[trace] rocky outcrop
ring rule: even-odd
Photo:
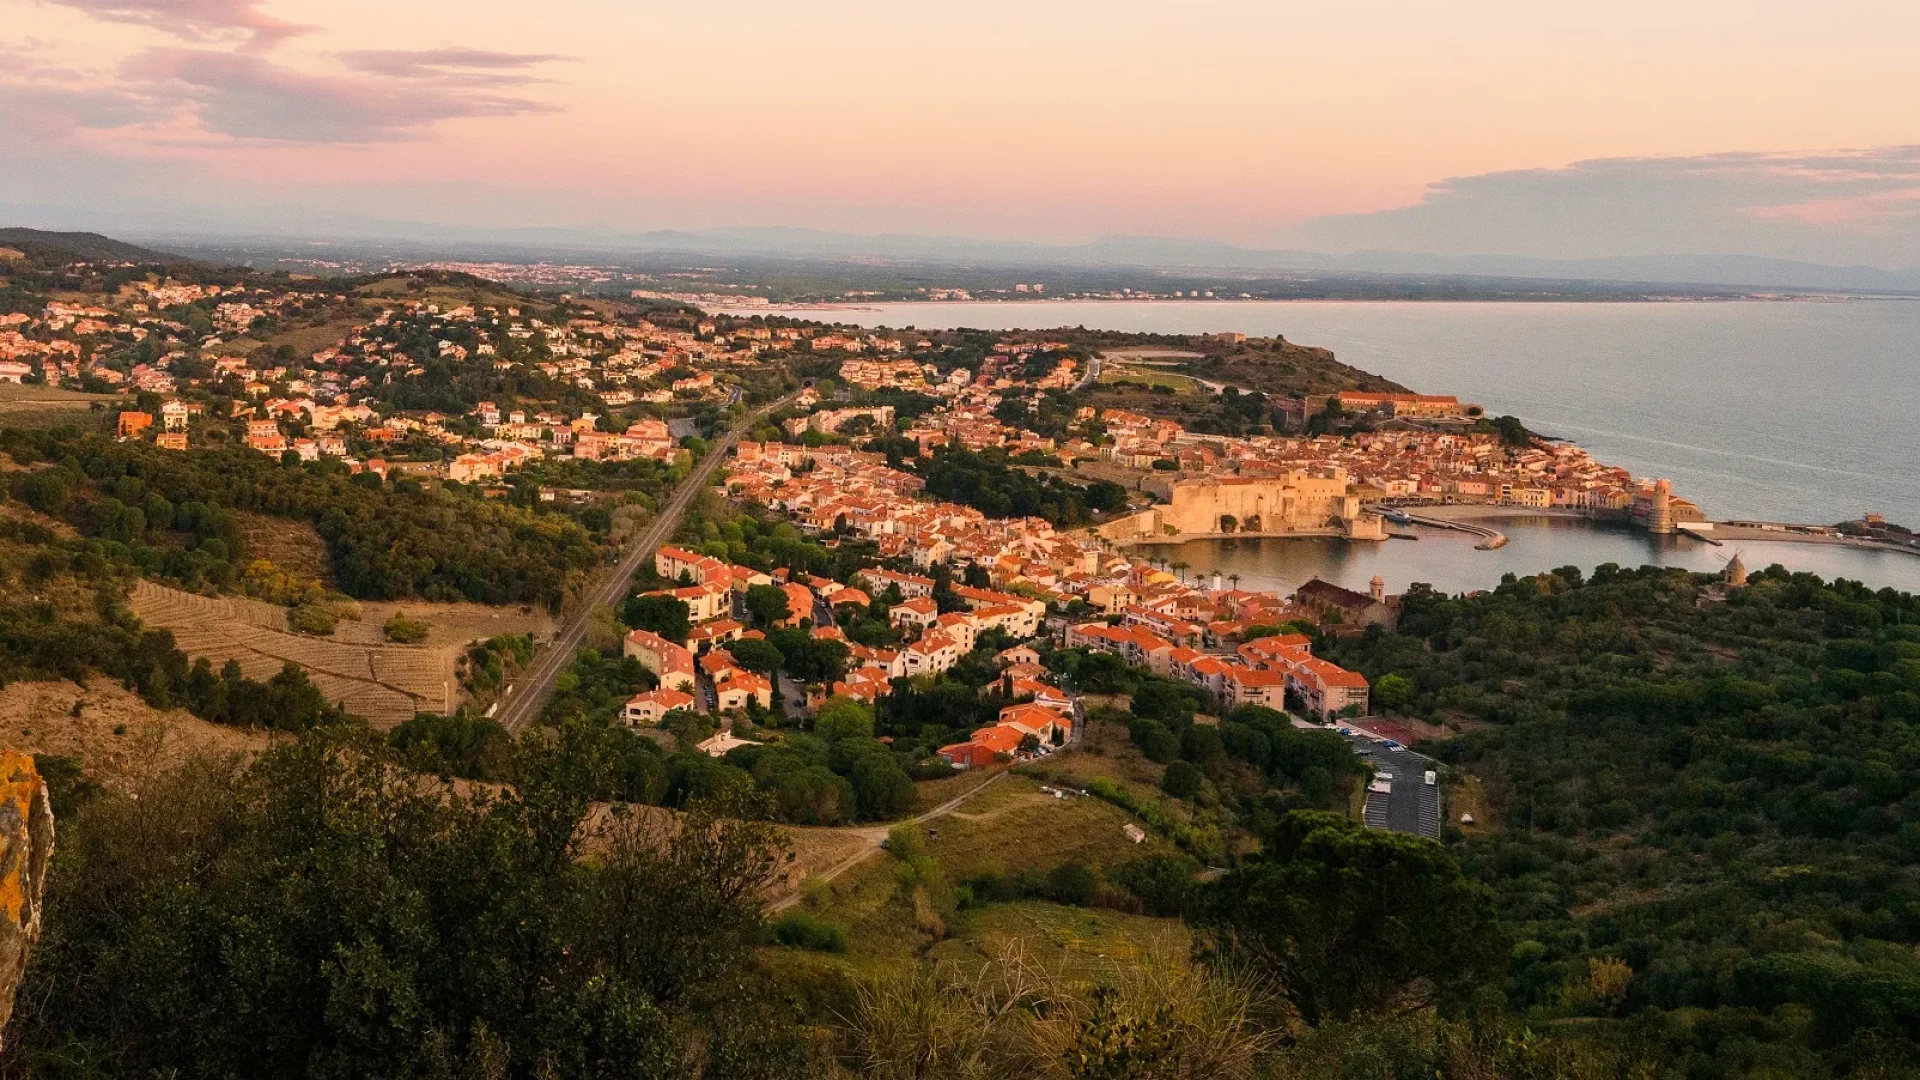
[[[11,1016],[16,992],[40,932],[43,891],[53,848],[54,823],[47,790],[30,754],[10,751],[0,754],[0,1031]]]

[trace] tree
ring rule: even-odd
[[[1022,736],[1017,746],[1018,752],[1030,757],[1038,753],[1042,744],[1036,734],[1028,733]]]
[[[628,628],[651,631],[668,641],[684,644],[688,641],[692,627],[689,604],[668,594],[642,594],[629,597],[621,608],[621,620]]]
[[[747,590],[745,597],[746,606],[758,623],[770,626],[786,620],[792,615],[786,591],[777,585],[755,585]]]
[[[916,795],[912,781],[885,745],[873,740],[846,738],[834,745],[833,755],[846,766],[834,769],[846,776],[853,788],[859,817],[865,820],[884,820],[902,816],[913,808]]]
[[[844,739],[872,739],[874,732],[873,709],[849,697],[835,696],[822,705],[815,719],[814,732],[831,743]]]
[[[1112,513],[1127,509],[1127,493],[1125,488],[1117,483],[1110,481],[1096,481],[1085,488],[1084,495],[1087,509],[1099,513]]]
[[[1283,817],[1267,837],[1263,853],[1201,891],[1194,920],[1222,953],[1266,974],[1307,1024],[1462,1004],[1474,988],[1499,976],[1506,952],[1487,890],[1465,878],[1447,851],[1429,840],[1362,827],[1330,813],[1296,811]]]
[[[1170,763],[1163,774],[1161,784],[1162,790],[1176,798],[1191,800],[1200,793],[1204,779],[1204,774],[1198,765],[1188,761],[1178,760]]]
[[[1105,874],[1108,880],[1132,893],[1141,900],[1148,914],[1161,917],[1177,916],[1181,914],[1194,887],[1199,866],[1191,856],[1175,853],[1164,853],[1139,856],[1108,868]]]
[[[1402,708],[1411,701],[1413,690],[1411,682],[1404,676],[1397,673],[1390,673],[1380,677],[1374,684],[1372,694],[1373,702],[1384,709],[1397,710]]]
[[[767,640],[745,638],[730,644],[727,650],[741,666],[751,671],[770,676],[784,665],[783,653]]]
[[[754,983],[731,976],[749,966],[762,928],[760,897],[785,865],[777,833],[752,805],[698,806],[670,821],[615,812],[596,828],[593,860],[583,859],[579,824],[609,763],[593,730],[575,725],[523,746],[513,790],[499,793],[423,782],[376,733],[336,725],[282,742],[248,766],[202,758],[145,782],[138,795],[102,794],[61,830],[63,869],[49,878],[46,932],[28,970],[8,1037],[9,1064],[34,1073],[84,1047],[89,1074],[227,1076],[533,1076],[535,1061],[560,1062],[556,1076],[684,1075],[684,1048],[697,1039],[710,1077],[795,1075],[804,1071],[804,1041]],[[727,1014],[729,1031],[711,1031],[707,1017]]]
[[[1178,756],[1180,745],[1179,738],[1163,724],[1153,719],[1139,718],[1132,721],[1129,728],[1130,739],[1135,747],[1150,760],[1160,763],[1170,763]]]
[[[794,678],[804,682],[830,683],[844,677],[850,650],[845,643],[827,638],[817,638],[801,628],[772,630],[767,639],[783,656],[783,668]]]
[[[1147,719],[1159,720],[1171,727],[1183,727],[1191,722],[1200,702],[1198,692],[1194,687],[1169,679],[1149,676],[1143,679],[1132,695],[1131,708],[1134,715]]]

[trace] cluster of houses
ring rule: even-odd
[[[1110,626],[1102,622],[1071,625],[1065,633],[1065,645],[1116,655],[1127,662],[1204,689],[1227,708],[1255,705],[1283,711],[1290,695],[1324,721],[1336,715],[1362,715],[1368,710],[1369,683],[1363,676],[1311,655],[1311,639],[1300,633],[1265,637],[1242,643],[1232,654],[1209,653],[1162,637],[1140,625]]]
[[[1534,440],[1524,448],[1508,445],[1500,436],[1471,430],[1405,426],[1345,435],[1229,437],[1191,432],[1170,421],[1110,408],[1097,416],[1113,440],[1108,446],[1083,451],[1131,468],[1152,468],[1156,462],[1172,462],[1181,473],[1249,478],[1280,477],[1302,470],[1343,469],[1352,493],[1364,501],[1479,503],[1542,509],[1556,508],[1623,516],[1633,512],[1636,500],[1650,500],[1653,482],[1595,461],[1588,452],[1571,443]],[[1462,405],[1452,396],[1344,393],[1336,396],[1355,410],[1426,421],[1444,417],[1463,417],[1478,406]],[[1676,520],[1701,520],[1698,509],[1676,496],[1672,501]]]
[[[1074,703],[1067,694],[1045,681],[1049,676],[1031,647],[1022,645],[1003,652],[997,657],[1004,666],[1001,673],[1002,684],[1018,702],[1000,710],[995,724],[974,730],[967,741],[940,747],[936,754],[957,768],[974,768],[1041,755],[1071,740],[1074,730]]]
[[[268,333],[280,317],[327,307],[350,308],[348,297],[311,290],[185,284],[158,277],[129,284],[116,295],[86,305],[51,300],[39,315],[16,313],[0,317],[0,382],[43,381],[51,385],[148,391],[169,396],[202,389],[230,397],[233,410],[208,419],[230,426],[233,440],[275,458],[291,451],[304,460],[339,457],[358,471],[368,448],[415,436],[448,448],[447,478],[468,482],[492,480],[525,463],[557,454],[595,461],[646,458],[669,462],[685,454],[666,421],[642,419],[614,432],[590,410],[576,414],[507,412],[484,402],[464,416],[373,408],[391,389],[429,374],[429,364],[531,369],[593,395],[610,408],[645,402],[680,405],[729,393],[721,368],[752,366],[764,349],[798,347],[773,330],[750,326],[718,335],[712,322],[677,314],[617,322],[587,315],[555,324],[511,306],[442,306],[430,301],[397,298],[332,344],[296,357],[261,349],[243,335]],[[190,430],[129,409],[117,428],[122,438],[149,438],[170,449],[187,449]],[[127,364],[125,346],[164,341],[160,357]]]

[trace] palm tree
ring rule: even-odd
[[[1232,584],[1234,591],[1238,591],[1241,576],[1236,573],[1228,574],[1228,579]]]
[[[1173,568],[1177,573],[1183,584],[1186,579],[1185,571],[1189,568],[1190,564],[1183,561],[1177,561],[1171,564]]]

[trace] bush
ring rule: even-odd
[[[1204,774],[1198,766],[1188,761],[1181,760],[1170,763],[1164,772],[1161,783],[1162,790],[1176,798],[1191,800],[1199,794],[1204,780]]]
[[[773,923],[772,930],[775,941],[784,946],[815,951],[841,953],[847,950],[847,932],[841,926],[803,911],[794,910],[786,913]]]
[[[1151,719],[1136,719],[1129,727],[1129,736],[1135,747],[1150,760],[1163,764],[1171,762],[1178,756],[1180,743],[1178,738],[1165,725]]]
[[[1074,906],[1087,906],[1092,904],[1099,892],[1100,880],[1098,874],[1084,863],[1074,860],[1060,864],[1048,873],[1046,885],[1047,895],[1056,902]]]
[[[336,628],[337,620],[333,613],[321,606],[312,604],[302,604],[289,610],[288,617],[289,625],[295,632],[314,635],[331,635]]]
[[[1194,887],[1198,864],[1190,857],[1170,853],[1143,855],[1112,866],[1106,872],[1107,879],[1139,899],[1147,914],[1163,917],[1180,916]]]
[[[423,620],[413,619],[401,614],[396,614],[383,624],[383,631],[388,641],[401,644],[414,644],[425,640],[430,628],[428,623]]]

